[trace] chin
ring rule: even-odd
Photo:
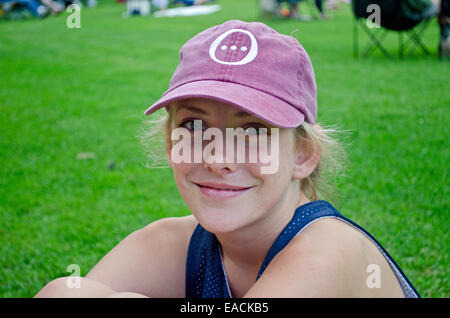
[[[204,228],[209,232],[216,234],[220,234],[232,232],[237,230],[245,225],[245,216],[244,211],[236,210],[232,210],[229,208],[225,210],[213,209],[197,210],[197,213],[193,213],[196,218],[203,228]]]

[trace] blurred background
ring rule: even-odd
[[[375,22],[377,10],[367,11],[367,0],[360,9],[348,1],[300,1],[288,2],[241,0],[192,1],[118,1],[114,0],[70,1],[0,1],[0,297],[33,297],[49,280],[71,274],[66,271],[68,264],[78,264],[83,276],[112,248],[128,234],[160,218],[190,214],[175,186],[170,168],[146,169],[147,157],[138,137],[144,118],[143,112],[167,89],[171,76],[178,63],[178,51],[184,43],[202,30],[230,19],[263,22],[279,32],[297,38],[310,55],[316,72],[319,105],[318,122],[325,126],[336,125],[347,132],[345,142],[349,160],[349,170],[337,181],[341,197],[340,211],[372,233],[394,258],[423,297],[449,297],[449,151],[450,101],[447,27],[445,18],[429,8],[397,6],[392,17],[382,21],[379,29],[366,21]],[[373,1],[381,7],[385,1]]]

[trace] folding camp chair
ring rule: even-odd
[[[369,40],[362,51],[361,56],[366,57],[373,53],[377,48],[388,57],[393,57],[383,45],[383,42],[390,31],[398,32],[399,57],[403,59],[406,51],[408,56],[412,55],[416,48],[420,49],[427,55],[431,54],[421,39],[431,20],[436,14],[436,10],[434,6],[430,6],[427,10],[413,18],[405,13],[403,0],[352,0],[351,8],[354,16],[353,23],[353,53],[354,57],[359,57],[359,47],[358,28],[361,28],[369,36]],[[379,25],[371,29],[367,24],[368,17],[373,18],[375,13],[373,6],[368,7],[373,4],[377,5],[379,9]],[[406,42],[403,38],[406,32]]]

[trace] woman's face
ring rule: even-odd
[[[286,206],[286,200],[298,199],[300,194],[298,181],[294,176],[294,167],[296,160],[294,129],[278,128],[278,140],[272,140],[270,135],[267,136],[267,146],[269,153],[274,141],[279,143],[279,150],[277,154],[278,166],[274,173],[262,173],[262,167],[268,165],[260,160],[249,162],[248,158],[244,163],[237,163],[236,150],[233,162],[227,164],[226,155],[226,128],[243,128],[246,133],[258,132],[260,128],[267,128],[268,132],[275,127],[231,105],[207,99],[196,98],[176,102],[170,107],[176,107],[172,121],[172,131],[180,126],[188,130],[193,138],[195,130],[204,132],[213,127],[220,130],[223,136],[223,153],[217,148],[212,152],[222,158],[222,163],[212,162],[203,156],[200,161],[180,162],[172,158],[172,149],[180,142],[186,143],[180,139],[173,141],[167,152],[169,163],[172,167],[176,184],[179,192],[194,215],[201,225],[210,232],[217,233],[231,232],[252,224],[267,217]],[[247,152],[251,148],[257,134],[246,139],[245,143]],[[203,151],[210,141],[204,141],[200,144]],[[194,141],[188,143],[194,153]],[[202,125],[198,125],[194,120],[201,120]]]

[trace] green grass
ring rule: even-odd
[[[136,137],[146,107],[156,100],[165,89],[178,62],[178,51],[183,43],[202,30],[230,19],[250,21],[260,20],[284,34],[294,33],[309,53],[314,64],[318,86],[319,122],[325,125],[339,124],[341,128],[350,131],[347,146],[350,168],[338,184],[342,198],[341,212],[363,226],[379,240],[399,264],[423,297],[449,297],[449,188],[448,184],[449,152],[449,64],[437,58],[438,27],[434,20],[424,37],[433,54],[429,57],[419,54],[404,60],[384,58],[378,51],[368,59],[353,59],[352,54],[352,19],[348,6],[330,13],[332,20],[304,22],[262,18],[257,14],[255,1],[221,0],[222,11],[207,16],[155,19],[151,17],[120,18],[125,6],[104,0],[98,8],[82,10],[81,29],[67,29],[66,24],[67,13],[42,20],[0,21],[0,297],[31,297],[47,282],[66,273],[66,267],[73,263],[79,264],[83,275],[106,253],[129,233],[163,217],[187,215],[189,211],[177,191],[169,169],[146,169],[144,153]],[[77,160],[77,153],[92,152],[97,156],[89,160]],[[396,52],[396,37],[392,35],[387,40],[387,49]]]

